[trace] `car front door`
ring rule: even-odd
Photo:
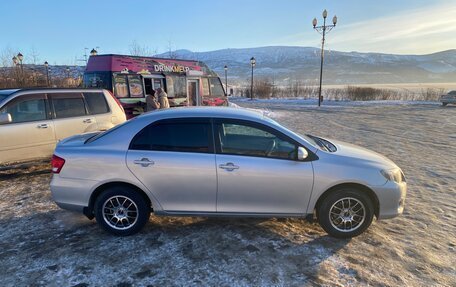
[[[215,164],[215,157],[211,124],[209,119],[189,119],[169,120],[159,121],[146,127],[133,138],[127,154],[127,164],[132,173],[144,184],[160,203],[163,209],[168,212],[216,212],[216,194],[217,188]]]
[[[45,94],[32,94],[28,95],[22,95],[8,103],[0,110],[0,113],[10,113],[12,122],[0,125],[0,163],[31,160],[39,158],[50,157],[55,147],[56,142],[53,123],[51,119]]]
[[[53,115],[57,141],[61,140],[67,137],[87,132],[97,131],[98,127],[95,116],[90,115],[82,94],[78,92],[62,92],[58,93],[47,94],[51,100],[51,104]]]
[[[216,162],[218,178],[217,207],[217,212],[224,213],[286,214],[302,214],[306,211],[313,185],[313,170],[311,161],[297,161],[297,154],[298,144],[276,130],[258,123],[224,119],[216,120],[215,129],[215,136],[217,149]]]

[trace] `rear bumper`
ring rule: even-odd
[[[63,178],[58,175],[53,175],[50,185],[51,194],[52,198],[60,208],[69,210],[81,213],[84,213],[84,208],[88,207],[92,188],[96,185],[97,181]]]
[[[405,199],[407,190],[407,186],[406,182],[401,183],[397,183],[389,181],[383,186],[372,188],[377,196],[379,203],[379,214],[378,219],[386,219],[395,217],[403,213],[405,205]]]

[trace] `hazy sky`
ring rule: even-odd
[[[180,0],[165,1],[105,0],[90,1],[86,0],[70,1],[54,0],[1,0],[0,5],[0,51],[21,51],[29,61],[33,49],[39,54],[39,61],[47,60],[51,63],[76,64],[76,58],[81,59],[85,48],[99,47],[99,53],[128,53],[133,42],[157,52],[167,51],[170,45],[173,49],[189,49],[195,51],[204,51],[227,48],[239,48],[277,45],[320,46],[321,36],[312,29],[311,21],[315,16],[321,22],[321,11],[326,8],[330,20],[335,13],[339,19],[338,25],[327,37],[327,48],[332,50],[410,54],[423,54],[456,48],[456,0],[383,0],[379,1],[357,0],[310,1],[304,0]]]

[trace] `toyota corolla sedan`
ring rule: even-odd
[[[138,232],[148,221],[151,212],[158,216],[233,216],[268,217],[316,217],[324,230],[331,236],[342,238],[357,236],[369,228],[374,216],[378,219],[392,218],[403,212],[406,189],[405,177],[400,168],[386,157],[355,145],[309,135],[299,135],[259,113],[234,108],[182,108],[158,111],[142,115],[105,132],[77,135],[59,142],[52,160],[52,171],[51,192],[56,203],[62,208],[83,213],[90,219],[95,218],[101,227],[116,235],[130,235]]]

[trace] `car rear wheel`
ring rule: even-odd
[[[124,186],[117,187],[112,187],[107,189],[98,196],[95,203],[95,214],[97,222],[103,229],[115,235],[126,236],[134,234],[140,231],[147,222],[150,215],[150,207],[142,195],[130,187]]]
[[[360,235],[362,233],[369,227],[373,219],[374,213],[374,207],[368,195],[364,192],[355,189],[347,188],[344,188],[335,190],[323,199],[317,210],[317,216],[320,224],[325,231],[331,236],[339,238],[349,238]]]

